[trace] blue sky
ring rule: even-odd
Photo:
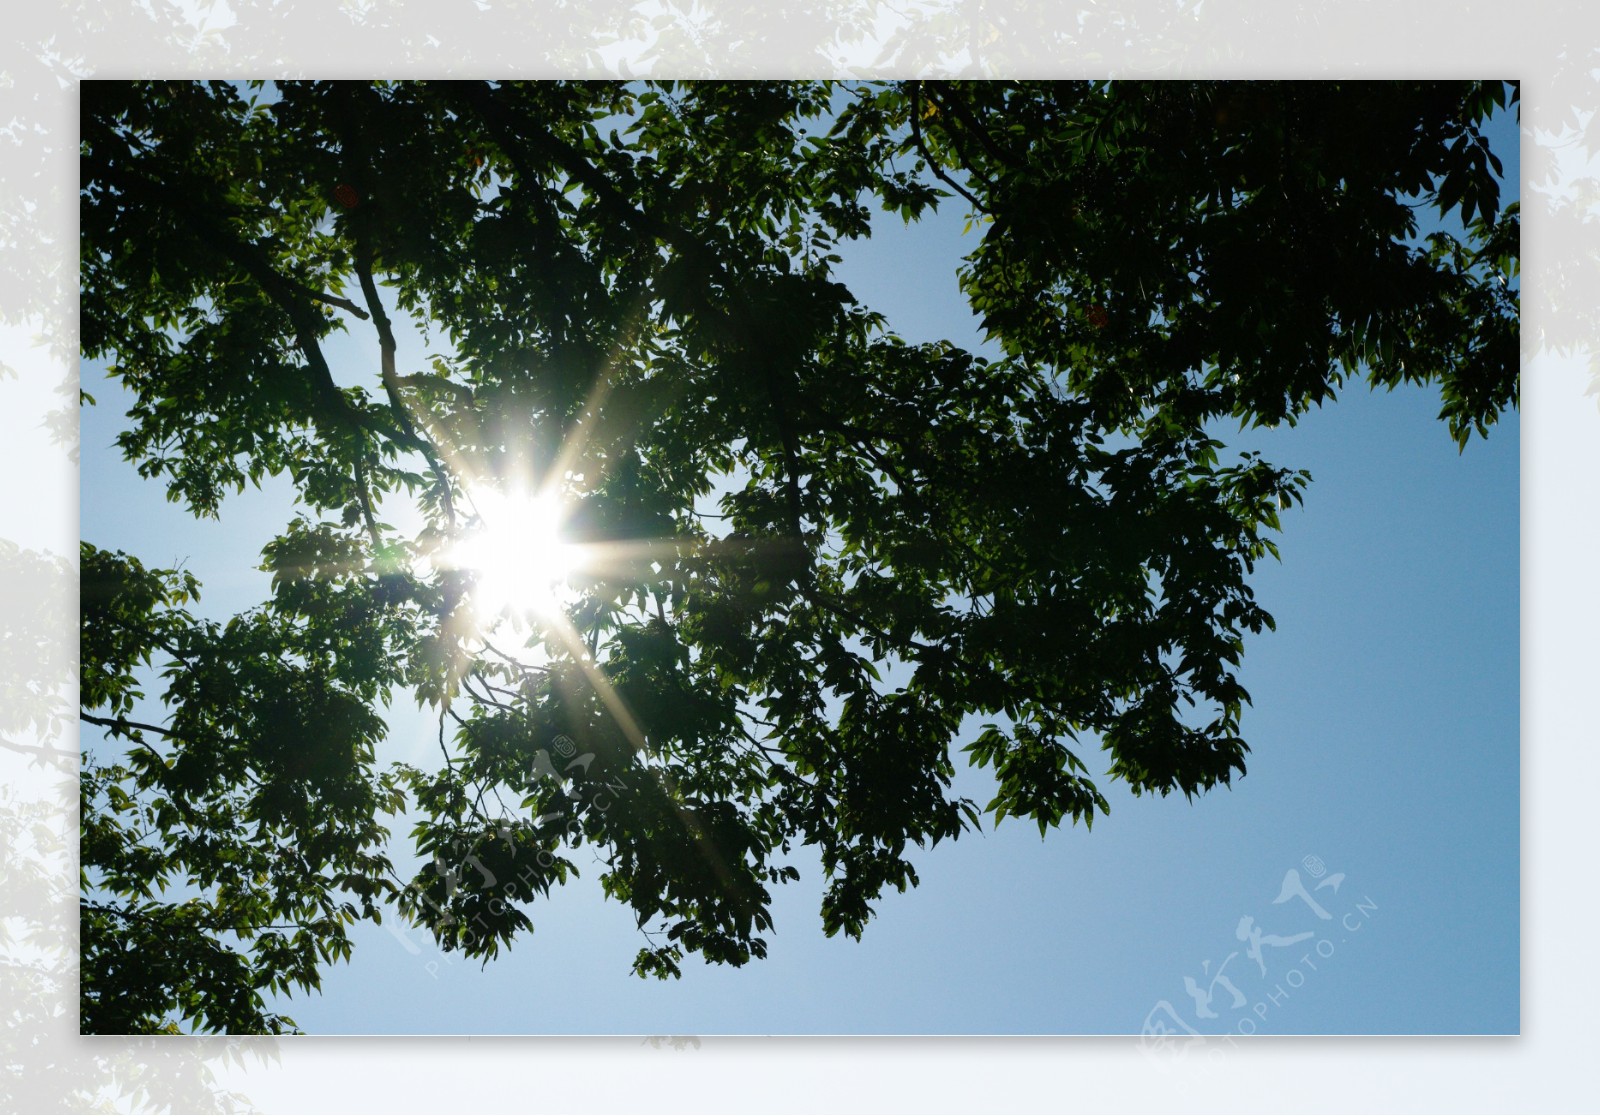
[[[326,969],[322,995],[292,997],[281,1006],[311,1033],[1136,1033],[1149,1019],[1227,1033],[1508,1033],[1519,1029],[1518,932],[1518,418],[1513,414],[1460,455],[1437,419],[1436,392],[1410,388],[1374,395],[1361,386],[1292,429],[1251,433],[1243,446],[1314,474],[1305,507],[1285,514],[1281,563],[1259,567],[1253,584],[1279,629],[1248,641],[1241,679],[1256,700],[1244,719],[1251,773],[1232,787],[1195,800],[1133,798],[1102,781],[1113,811],[1093,828],[1053,831],[1044,842],[1030,823],[1008,823],[920,855],[921,888],[884,897],[862,943],[821,935],[818,872],[778,893],[768,959],[737,970],[687,963],[681,982],[639,982],[627,968],[641,941],[625,908],[602,900],[587,851],[576,858],[584,877],[531,911],[537,930],[485,968],[436,951],[423,931],[360,926],[352,963]],[[225,507],[221,524],[194,522],[108,450],[121,408],[88,367],[83,382],[102,402],[83,414],[82,537],[162,565],[183,559],[204,581],[206,610],[223,614],[264,596],[265,576],[252,571],[260,545],[287,520],[285,487],[244,494]],[[842,278],[906,337],[976,343],[953,273],[963,245],[959,207],[909,231],[884,218],[873,241],[850,253]],[[433,724],[401,703],[392,716],[394,759],[434,755]],[[1275,904],[1289,871],[1314,889],[1313,856],[1340,885],[1310,892],[1328,920],[1297,899]],[[1214,1020],[1199,1019],[1184,978],[1209,986],[1219,969],[1244,1000],[1236,1009],[1229,985],[1213,984]],[[1503,125],[1493,134],[1515,191],[1516,131]],[[1258,965],[1237,933],[1245,917],[1266,937]],[[986,779],[969,773],[956,790],[986,802]]]

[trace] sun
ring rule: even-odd
[[[475,515],[474,527],[450,549],[451,565],[474,573],[472,596],[480,620],[489,623],[502,615],[513,620],[550,617],[573,597],[569,579],[581,560],[580,548],[565,539],[564,530],[570,510],[555,493],[505,493],[485,486],[467,493]]]

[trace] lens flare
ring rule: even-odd
[[[554,494],[508,494],[485,488],[468,494],[477,516],[472,530],[451,549],[451,564],[474,573],[473,599],[478,615],[485,620],[507,615],[513,620],[530,616],[549,618],[571,599],[572,591],[567,581],[581,559],[580,550],[562,536],[568,510]]]

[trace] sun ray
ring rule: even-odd
[[[445,423],[410,399],[406,407],[428,432],[474,514],[468,524],[450,523],[452,539],[432,557],[433,565],[472,573],[473,623],[486,647],[508,620],[520,628],[526,620],[536,629],[527,642],[545,653],[565,651],[639,758],[648,757],[648,741],[641,725],[595,659],[566,612],[578,595],[574,579],[649,582],[691,554],[724,550],[719,540],[669,538],[583,543],[567,538],[565,528],[576,504],[572,490],[598,489],[608,460],[603,456],[588,467],[593,440],[627,435],[623,429],[607,430],[605,406],[616,386],[625,339],[620,337],[537,485],[506,480],[506,471],[487,472],[479,455],[463,448],[462,435],[481,445],[484,425],[470,407],[457,414],[458,424]],[[696,846],[725,887],[736,886],[730,864],[708,835],[666,771],[650,765]],[[514,446],[508,447],[519,464],[509,472],[531,474],[530,461]],[[641,304],[625,334],[645,320]],[[746,541],[743,550],[762,545]]]
[[[632,747],[636,755],[648,756],[648,744],[643,730],[625,701],[589,654],[581,635],[563,614],[551,619],[552,633],[559,641]],[[668,798],[695,844],[723,885],[732,890],[734,883],[733,874],[725,856],[703,829],[691,811],[682,801],[674,780],[667,771],[659,767],[651,767],[654,776],[660,780]]]

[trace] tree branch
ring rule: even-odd
[[[248,276],[289,319],[295,342],[307,362],[310,384],[322,407],[319,416],[330,424],[336,417],[359,429],[365,429],[365,419],[338,388],[320,346],[319,335],[325,321],[311,306],[312,300],[329,302],[329,298],[278,272],[259,243],[245,239],[232,226],[229,219],[237,214],[216,211],[212,204],[199,200],[205,196],[201,189],[184,189],[149,175],[138,168],[128,168],[115,184],[129,200],[137,200],[152,210],[171,214],[186,226],[201,246],[226,258]]]
[[[354,465],[357,493],[360,499],[363,519],[375,556],[382,548],[382,538],[375,518],[375,514],[365,470],[359,457]]]
[[[183,740],[188,738],[181,734],[164,727],[132,721],[124,717],[112,718],[99,717],[80,710],[80,720],[98,726],[110,729],[118,735],[143,745],[165,764],[166,759],[153,749],[150,745],[131,736],[131,732],[151,732],[169,739]]]
[[[305,296],[332,306],[346,310],[362,320],[368,320],[369,314],[349,299],[324,293],[302,285],[298,285],[301,291]]]
[[[1013,168],[1024,168],[1027,162],[1003,148],[988,131],[951,87],[949,82],[928,82],[929,96],[951,112],[977,137],[979,143],[989,155],[997,161]]]
[[[441,504],[452,526],[456,520],[449,479],[429,442],[419,434],[400,391],[396,365],[397,344],[390,319],[382,303],[373,275],[373,265],[376,254],[372,232],[372,209],[364,208],[352,215],[348,226],[354,243],[353,265],[369,312],[379,338],[381,381],[398,429],[398,442],[423,454],[437,483]],[[336,100],[337,110],[334,115],[342,149],[352,175],[362,187],[362,194],[373,195],[366,170],[372,163],[357,115],[355,87],[341,84],[344,95]]]
[[[47,745],[29,745],[17,743],[4,737],[0,737],[0,748],[23,755],[35,756],[40,762],[52,760],[63,763],[77,759],[77,753],[65,748],[54,748]]]
[[[355,266],[359,282],[379,336],[381,357],[381,378],[389,403],[406,443],[423,454],[436,481],[442,506],[452,525],[457,522],[449,479],[431,444],[419,434],[399,389],[400,381],[396,369],[397,345],[390,320],[382,305],[371,270],[372,255],[363,239],[358,236]]]
[[[519,177],[534,183],[539,178],[524,156],[524,147],[549,160],[580,185],[617,220],[636,231],[667,244],[720,277],[722,270],[709,250],[690,232],[649,212],[638,209],[582,153],[534,122],[512,111],[486,84],[477,82],[439,83],[461,104],[469,105],[496,137]]]
[[[979,212],[988,214],[989,210],[971,193],[949,176],[927,148],[920,125],[920,82],[911,82],[910,87],[911,93],[910,122],[914,142],[921,156],[935,175],[962,196]]]

